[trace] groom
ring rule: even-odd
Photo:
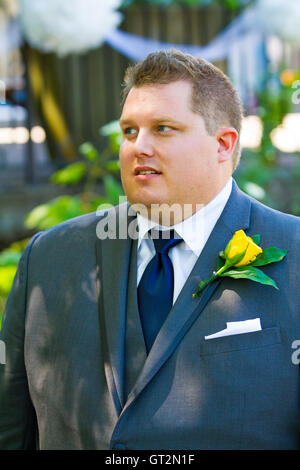
[[[0,364],[0,449],[6,449],[255,449],[296,449],[300,448],[299,391],[299,364],[293,358],[295,340],[300,340],[300,240],[299,218],[272,210],[241,192],[232,177],[240,158],[239,138],[242,116],[241,104],[228,78],[209,62],[174,51],[152,53],[143,61],[128,69],[125,77],[124,100],[121,118],[122,140],[120,155],[122,182],[129,204],[73,219],[34,236],[23,254],[7,304],[0,338],[6,346],[6,364]],[[220,278],[208,285],[196,299],[192,297],[200,281],[209,278],[217,267],[218,256],[236,232],[242,230],[249,236],[260,235],[261,247],[277,247],[289,251],[283,260],[260,268],[275,281],[279,289],[247,279]]]

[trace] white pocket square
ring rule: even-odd
[[[226,336],[241,334],[251,332],[258,331],[262,329],[261,327],[260,318],[255,318],[255,319],[233,322],[226,322],[226,328],[213,334],[204,337],[205,340]]]

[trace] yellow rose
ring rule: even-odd
[[[257,239],[259,244],[260,235],[256,235],[252,238],[246,235],[243,230],[237,230],[228,243],[224,251],[219,252],[219,256],[217,270],[208,278],[200,281],[195,292],[193,293],[192,298],[199,297],[203,289],[208,285],[220,277],[229,277],[235,279],[248,279],[266,285],[272,286],[278,289],[275,281],[257,268],[257,266],[261,266],[280,261],[286,256],[288,250],[281,249],[276,247],[265,248],[264,250],[253,241]],[[234,267],[240,267],[248,265],[247,269],[231,269]],[[261,254],[260,260],[253,263],[254,265],[248,266]]]
[[[263,250],[257,245],[253,242],[252,238],[246,235],[242,229],[238,231],[237,230],[227,246],[225,250],[225,255],[228,260],[232,259],[235,256],[242,253],[246,250],[244,257],[237,263],[233,265],[237,267],[240,266],[244,266],[255,260],[255,259]]]

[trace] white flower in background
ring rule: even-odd
[[[121,0],[20,0],[20,19],[24,32],[25,37],[31,46],[39,49],[45,52],[55,52],[60,56],[64,56],[71,53],[82,53],[90,49],[100,46],[109,32],[118,26],[123,16],[115,10],[121,5]]]
[[[256,28],[260,26],[267,34],[276,35],[287,41],[291,42],[295,44],[300,44],[300,0],[257,0],[255,5],[256,13]]]

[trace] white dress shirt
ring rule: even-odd
[[[174,286],[173,303],[175,302],[205,245],[230,196],[232,185],[232,179],[231,177],[224,187],[213,200],[196,212],[190,217],[179,223],[171,227],[159,226],[151,220],[141,216],[139,213],[137,216],[137,220],[139,231],[137,261],[137,285],[138,285],[147,265],[154,256],[156,252],[153,242],[150,238],[146,238],[148,231],[157,226],[161,230],[167,230],[174,229],[177,235],[183,239],[183,242],[170,249],[169,256],[172,262],[174,270]]]

